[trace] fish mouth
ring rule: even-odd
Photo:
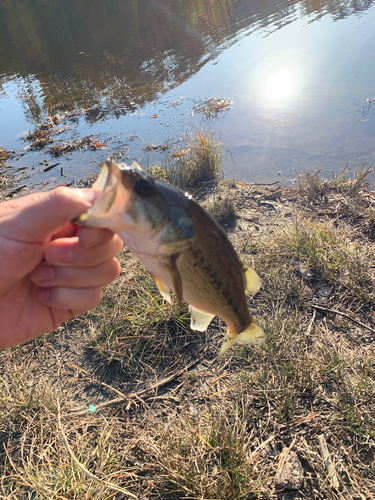
[[[101,191],[106,191],[111,188],[109,187],[115,185],[119,180],[126,190],[133,190],[136,183],[140,180],[148,179],[150,177],[143,172],[140,166],[134,162],[130,167],[124,163],[116,163],[109,157],[105,162],[102,170],[92,188]]]
[[[93,206],[85,213],[74,219],[72,222],[81,225],[91,225],[90,221],[98,218],[99,214],[102,216],[108,213],[115,202],[119,183],[123,183],[122,174],[123,169],[109,158],[105,162],[103,167],[97,179],[91,188],[99,193],[99,194]]]
[[[105,162],[99,175],[92,187],[98,194],[94,205],[85,213],[76,218],[72,222],[79,225],[103,227],[108,227],[108,221],[112,224],[114,220],[120,218],[126,211],[125,207],[129,202],[133,195],[137,190],[135,186],[140,180],[148,178],[140,169],[138,165],[127,166],[126,164],[118,164],[109,157]]]

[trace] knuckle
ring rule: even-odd
[[[73,308],[71,309],[75,317],[76,316],[81,315],[97,306],[102,299],[103,293],[101,288],[92,288],[88,289],[85,289],[84,298],[81,302],[76,301]]]
[[[68,187],[64,186],[59,186],[54,189],[50,191],[50,194],[51,200],[55,206],[61,208],[63,211],[67,205],[71,203],[70,189]]]
[[[83,198],[81,189],[76,189],[65,186],[58,186],[49,192],[52,201],[55,205],[63,210],[68,208],[68,207],[72,208],[73,207],[79,211],[82,209],[87,209],[88,202]]]
[[[51,197],[56,198],[56,200],[65,200],[69,195],[70,190],[68,187],[64,186],[58,186],[49,193],[51,193]]]

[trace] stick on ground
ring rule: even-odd
[[[116,398],[97,405],[95,411],[101,410],[105,408],[117,406],[125,403],[133,398],[138,398],[142,395],[148,394],[151,392],[156,391],[161,387],[172,381],[180,375],[188,370],[193,366],[203,359],[205,355],[204,353],[201,357],[193,361],[179,370],[175,372],[168,377],[161,380],[137,393],[132,393],[123,397]],[[79,416],[85,415],[91,411],[89,408],[81,410],[70,414],[78,417]]]
[[[332,482],[332,486],[337,490],[339,490],[340,486],[339,480],[337,475],[333,464],[329,454],[327,444],[323,434],[319,435],[318,436],[318,440],[321,452],[324,462],[326,468],[330,477]]]
[[[359,321],[347,314],[343,312],[336,310],[324,307],[311,304],[311,307],[319,311],[326,312],[328,312],[340,315],[346,318],[364,328],[372,332],[373,333],[375,333],[375,330],[369,326]]]

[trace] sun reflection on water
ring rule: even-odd
[[[282,99],[287,97],[291,95],[294,89],[292,74],[290,70],[284,69],[275,73],[267,80],[266,87],[267,97],[274,99]]]

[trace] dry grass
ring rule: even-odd
[[[314,211],[320,210],[331,217],[337,220],[343,220],[345,224],[360,226],[361,232],[371,237],[375,236],[375,204],[374,193],[368,190],[369,185],[367,181],[368,176],[372,170],[371,166],[366,168],[361,166],[358,173],[347,179],[346,172],[346,166],[339,175],[333,175],[331,180],[323,179],[320,175],[320,171],[313,173],[305,172],[299,176],[300,192],[302,196],[301,201],[305,200],[304,208],[308,207]]]
[[[0,146],[0,201],[4,199],[15,185],[16,181],[14,173],[10,171],[10,169],[6,162],[6,161],[14,156],[15,151],[8,151],[4,148]]]
[[[213,217],[221,224],[229,221],[235,219],[236,215],[236,209],[234,203],[229,194],[227,197],[214,199],[211,201],[207,208]]]
[[[236,184],[229,193],[237,216],[229,234],[242,260],[255,267],[264,284],[249,306],[268,336],[262,347],[236,346],[221,361],[215,359],[226,327],[216,318],[206,333],[191,333],[186,306],[166,305],[159,297],[151,277],[127,250],[121,254],[123,273],[105,292],[104,300],[95,310],[61,327],[58,332],[0,353],[0,498],[18,499],[57,498],[86,499],[130,498],[126,491],[141,499],[330,499],[370,499],[375,497],[375,414],[374,249],[373,237],[364,224],[345,212],[332,210],[355,195],[360,203],[372,203],[372,195],[358,188],[356,194],[338,186],[311,204],[304,191],[283,191]],[[296,452],[303,468],[303,490],[275,489],[275,474],[285,459],[285,450]],[[322,460],[317,437],[324,434],[340,486],[335,489]],[[228,186],[221,182],[216,186],[215,199],[228,197]]]
[[[125,272],[125,279],[109,287],[104,300],[90,315],[90,320],[96,332],[98,326],[97,334],[93,334],[92,344],[98,352],[109,361],[115,360],[119,361],[124,372],[134,375],[138,371],[138,380],[148,379],[154,375],[155,369],[164,370],[174,365],[191,343],[199,344],[201,339],[188,337],[190,318],[187,307],[170,306],[161,298],[154,281],[137,259],[128,252],[124,250],[121,259],[126,267],[131,266],[133,270]],[[186,359],[190,356],[187,352]]]
[[[214,136],[214,132],[212,129],[204,130],[201,126],[193,129],[184,136],[178,148],[170,156],[167,152],[166,154],[163,166],[154,166],[150,169],[152,174],[182,189],[188,189],[193,191],[204,184],[215,182],[223,176],[222,163],[223,165],[223,145],[220,138],[216,143]]]
[[[304,263],[306,267],[311,273],[311,278],[316,278],[339,289],[342,298],[347,295],[359,296],[365,302],[373,303],[374,299],[373,280],[372,272],[375,253],[371,246],[363,253],[363,241],[353,241],[353,235],[344,227],[340,226],[336,227],[332,222],[325,223],[313,222],[299,218],[285,228],[284,235],[280,238],[281,247],[287,251],[291,258]]]
[[[12,154],[13,153],[8,152],[4,147],[0,147],[0,164],[1,164],[5,163],[7,159],[11,158]]]
[[[8,180],[5,176],[1,175],[0,176],[0,189],[1,191],[6,189],[8,184]]]
[[[348,163],[339,174],[333,174],[331,179],[322,178],[320,174],[321,170],[315,171],[314,173],[308,172],[304,172],[298,175],[300,190],[311,202],[316,202],[323,199],[328,196],[330,192],[348,194],[355,197],[364,189],[368,188],[367,178],[372,169],[372,166],[366,168],[362,165],[360,168],[358,173],[348,178],[346,172]]]

